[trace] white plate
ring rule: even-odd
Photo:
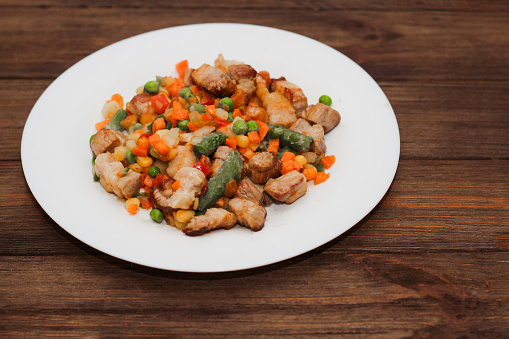
[[[337,51],[319,42],[291,32],[259,26],[236,24],[201,24],[164,29],[143,34],[121,41],[91,54],[67,70],[50,85],[34,106],[24,128],[21,150],[24,173],[30,189],[41,206],[55,222],[79,240],[105,253],[128,261],[155,268],[191,272],[219,272],[253,268],[281,261],[309,251],[335,238],[356,224],[376,206],[388,189],[395,174],[399,158],[399,131],[394,113],[385,95],[372,78],[355,63]],[[145,210],[133,217],[127,213],[123,204],[92,180],[89,138],[95,132],[94,124],[102,119],[101,107],[115,93],[120,93],[127,102],[135,93],[135,89],[157,75],[176,75],[174,64],[186,58],[192,68],[205,63],[212,63],[220,52],[227,59],[244,61],[259,71],[266,70],[274,77],[286,76],[287,80],[301,86],[310,103],[316,103],[320,95],[328,94],[342,117],[341,124],[325,136],[329,154],[335,154],[337,161],[330,170],[331,176],[327,182],[316,186],[309,184],[308,193],[291,205],[270,206],[264,230],[254,233],[238,225],[229,231],[220,230],[198,237],[189,237],[172,227],[152,222]]]

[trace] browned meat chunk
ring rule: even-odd
[[[267,122],[268,117],[267,112],[264,108],[255,106],[247,105],[242,112],[242,114],[247,118],[244,120],[258,120],[263,122]]]
[[[273,79],[271,82],[271,89],[273,92],[277,91],[284,95],[291,103],[295,111],[297,117],[300,117],[301,112],[308,106],[307,102],[307,98],[304,94],[301,88],[294,84],[289,82],[283,77],[279,79]]]
[[[248,162],[246,166],[246,171],[249,178],[254,182],[258,184],[263,184],[271,178],[277,177],[280,173],[282,166],[281,161],[273,153],[269,152],[260,152],[251,157]]]
[[[142,176],[141,174],[131,170],[130,169],[125,176],[118,179],[117,183],[124,197],[127,199],[131,198],[136,195],[139,191],[141,187],[142,181]]]
[[[200,195],[207,183],[206,177],[202,171],[192,167],[183,167],[175,174],[174,179],[180,181],[180,186],[171,197],[168,205],[174,209],[190,209],[193,205],[196,196]]]
[[[236,81],[237,87],[241,89],[248,100],[256,90],[256,86],[254,78],[257,73],[251,66],[243,64],[237,64],[235,65],[230,65],[227,70],[226,74]]]
[[[213,153],[213,158],[216,159],[226,160],[226,159],[232,150],[230,147],[226,146],[219,146],[216,150],[214,154]]]
[[[154,108],[151,106],[150,93],[143,93],[138,95],[134,96],[130,102],[126,104],[126,110],[134,114],[139,118],[145,114],[154,114],[155,112]]]
[[[125,144],[127,138],[121,132],[103,128],[97,132],[92,141],[90,145],[94,157],[95,157],[104,152],[113,150],[114,148]]]
[[[326,146],[324,136],[324,130],[322,126],[318,124],[311,126],[305,119],[299,118],[289,129],[293,130],[300,133],[307,135],[313,138],[314,141],[312,145],[310,150],[318,154],[326,153]]]
[[[192,84],[192,79],[191,75],[194,70],[195,69],[189,68],[185,71],[185,73],[183,81],[185,86]]]
[[[237,190],[235,194],[235,198],[240,198],[250,200],[259,203],[264,206],[270,206],[272,202],[271,198],[265,193],[262,186],[254,183],[252,180],[247,177],[245,177],[239,181]]]
[[[207,92],[217,97],[222,97],[231,96],[236,90],[236,83],[219,68],[213,67],[207,64],[204,64],[194,71],[191,76],[194,83],[201,87]]]
[[[235,198],[230,200],[228,204],[228,208],[234,213],[237,218],[238,223],[251,229],[251,230],[256,232],[261,230],[264,226],[265,219],[267,214],[267,212],[265,208],[259,204],[250,200],[243,199],[239,198]]]
[[[302,118],[303,118],[314,123],[319,124],[324,128],[325,134],[330,131],[338,125],[341,119],[340,115],[337,111],[330,107],[321,103],[316,103],[318,104],[308,106],[302,113]]]
[[[237,220],[236,215],[224,209],[220,208],[209,208],[204,215],[196,216],[192,218],[183,231],[186,235],[191,236],[198,236],[208,232],[214,230],[222,228],[227,230],[232,228],[236,224]]]
[[[263,107],[266,109],[268,116],[268,123],[276,125],[281,125],[287,128],[297,120],[295,110],[290,102],[284,95],[279,92],[269,92],[267,85],[267,81],[262,74],[257,74],[256,81],[257,88],[256,93],[258,97],[262,102]]]
[[[210,169],[209,177],[211,178],[211,177],[215,176],[224,162],[224,160],[220,159],[214,159],[211,164]]]
[[[99,154],[96,158],[94,168],[95,172],[100,179],[100,182],[107,192],[116,194],[119,198],[130,198],[136,194],[141,186],[142,175],[139,173],[129,170],[125,176],[119,179],[118,175],[116,174],[125,169],[121,162],[116,160],[109,152]]]
[[[165,218],[170,225],[174,225],[174,220],[173,215],[174,209],[170,205],[170,199],[174,192],[172,188],[172,184],[174,183],[174,179],[165,179],[157,186],[152,186],[149,192],[150,198],[153,203],[154,207],[160,210],[164,213]]]
[[[198,160],[196,156],[193,151],[192,145],[180,145],[174,148],[177,150],[177,155],[170,161],[166,172],[172,179],[180,169],[184,167],[193,167]]]
[[[306,194],[307,190],[306,178],[303,174],[299,172],[294,170],[294,171],[289,172],[276,179],[272,179],[268,181],[265,187],[265,191],[276,200],[290,204],[299,198]]]

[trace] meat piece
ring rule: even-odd
[[[175,174],[174,179],[180,181],[180,186],[169,199],[169,206],[175,209],[190,209],[193,205],[196,196],[200,195],[207,183],[206,177],[202,171],[192,167],[183,167]]]
[[[220,159],[214,159],[211,164],[209,176],[211,178],[215,176],[224,162],[224,160]]]
[[[276,177],[279,175],[282,167],[282,163],[273,153],[269,152],[260,152],[251,157],[248,162],[246,166],[246,172],[249,178],[254,182],[258,184],[264,184],[268,179]]]
[[[226,146],[219,146],[216,150],[214,154],[213,153],[213,158],[216,159],[226,160],[226,159],[232,150],[230,147]]]
[[[215,61],[214,66],[217,68],[225,69],[226,70],[229,66],[234,65],[240,65],[244,64],[243,62],[234,60],[226,60],[222,54],[219,54],[216,60]]]
[[[100,154],[112,150],[116,147],[124,145],[126,141],[125,135],[121,132],[103,128],[96,133],[90,144],[91,149],[94,157],[96,157]]]
[[[326,147],[324,135],[324,130],[322,126],[318,124],[311,126],[305,119],[299,118],[289,129],[303,134],[312,137],[314,141],[311,147],[310,151],[314,152],[318,154],[326,153]]]
[[[184,233],[189,236],[198,236],[208,232],[214,230],[222,228],[227,230],[232,228],[236,224],[237,220],[235,214],[221,208],[209,208],[204,215],[194,216],[183,230]]]
[[[142,176],[141,174],[131,170],[129,170],[125,176],[118,179],[117,183],[124,197],[127,199],[131,198],[136,195],[139,191],[141,187],[142,181]]]
[[[190,167],[194,166],[198,159],[193,151],[192,145],[179,145],[174,148],[177,150],[177,154],[169,163],[168,167],[166,171],[169,176],[173,178],[180,169],[184,167]]]
[[[275,92],[275,91],[279,92],[285,96],[291,103],[295,111],[297,117],[300,117],[302,111],[308,106],[307,99],[303,92],[301,88],[294,84],[289,82],[283,77],[279,79],[273,79],[271,82],[271,91]]]
[[[287,128],[297,120],[295,110],[289,100],[284,95],[279,92],[269,92],[267,85],[267,81],[262,74],[257,74],[256,81],[257,88],[256,93],[262,102],[262,106],[266,109],[268,117],[268,123],[276,125],[281,125]]]
[[[258,120],[263,122],[267,122],[268,121],[268,117],[267,112],[263,107],[252,106],[248,105],[242,111],[242,115],[246,117],[245,121],[250,120]]]
[[[219,68],[213,67],[207,64],[204,64],[194,71],[191,76],[193,82],[204,89],[208,93],[217,97],[228,97],[232,95],[236,90],[236,85],[235,81],[228,76]]]
[[[247,100],[254,94],[256,90],[256,86],[254,78],[257,73],[255,69],[248,65],[242,64],[236,64],[234,65],[230,65],[227,69],[226,74],[236,81],[237,85],[243,92]]]
[[[264,226],[264,224],[267,213],[266,209],[262,206],[256,202],[250,200],[239,198],[233,198],[228,202],[228,206],[229,210],[233,212],[237,218],[238,223],[251,229],[251,230],[256,232],[261,230]]]
[[[166,219],[169,224],[174,225],[174,220],[173,215],[174,209],[170,205],[170,199],[174,192],[172,188],[172,184],[174,183],[174,179],[165,179],[157,186],[152,186],[149,192],[150,198],[153,203],[154,207],[162,211]]]
[[[303,118],[314,123],[319,124],[323,127],[326,134],[338,125],[341,119],[340,115],[337,111],[326,105],[321,103],[316,103],[318,104],[308,106],[302,113],[302,118]]]
[[[126,104],[126,110],[134,114],[139,118],[145,114],[155,114],[155,110],[151,105],[150,93],[143,93],[138,95],[134,96],[130,102]]]
[[[306,177],[301,173],[294,170],[288,173],[287,173],[276,179],[269,180],[265,186],[265,191],[276,200],[290,204],[307,193],[307,188]]]
[[[94,168],[95,172],[100,179],[100,182],[107,192],[116,194],[119,198],[130,198],[136,194],[141,186],[141,182],[142,178],[141,174],[130,170],[128,171],[126,176],[122,177],[122,181],[117,175],[117,173],[125,169],[121,162],[116,160],[109,152],[99,154],[96,158]]]
[[[238,185],[237,190],[234,197],[239,198],[250,200],[258,203],[264,206],[270,206],[272,202],[271,198],[265,193],[262,186],[254,183],[254,182],[246,176],[239,181]]]

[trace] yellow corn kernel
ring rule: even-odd
[[[195,211],[193,210],[178,210],[175,216],[177,221],[181,223],[187,223],[195,215]]]
[[[301,155],[297,155],[296,157],[295,155],[294,161],[295,161],[301,164],[301,165],[305,165],[307,162],[307,161],[305,157]]]
[[[137,156],[136,160],[138,164],[142,167],[147,167],[151,166],[153,162],[152,158],[148,157],[143,157]]]
[[[137,163],[132,163],[134,164],[130,164],[129,167],[132,170],[139,173],[142,173],[143,169],[142,166],[141,166]]]
[[[243,135],[238,135],[236,136],[237,146],[243,148],[244,148],[248,146],[249,144],[249,138],[247,136]]]
[[[118,161],[124,161],[127,154],[128,148],[124,146],[119,146],[114,149],[113,157]]]

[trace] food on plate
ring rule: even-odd
[[[157,77],[139,87],[131,100],[125,103],[121,95],[115,93],[102,109],[104,119],[95,125],[97,132],[90,139],[94,178],[109,192],[124,200],[127,211],[134,215],[141,209],[150,210],[150,218],[157,223],[164,221],[189,236],[198,236],[217,229],[230,229],[237,224],[256,232],[263,229],[267,215],[266,207],[274,203],[292,204],[308,192],[308,183],[321,184],[331,176],[326,172],[335,162],[335,155],[326,155],[325,135],[337,126],[342,118],[333,107],[330,96],[322,95],[317,103],[309,105],[303,90],[283,77],[272,78],[267,71],[257,71],[252,66],[233,60],[226,60],[220,54],[213,66],[206,63],[195,69],[189,67],[187,59],[175,65],[178,76]]]

